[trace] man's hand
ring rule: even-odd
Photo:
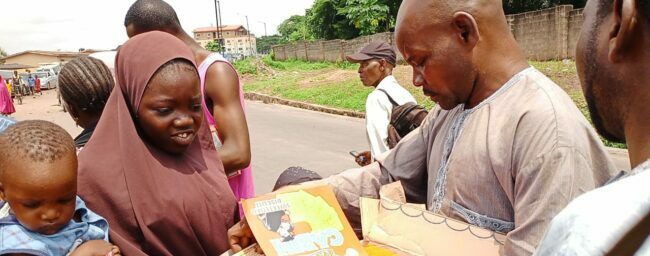
[[[356,163],[363,167],[368,165],[372,163],[372,157],[370,151],[366,151],[358,154],[355,158]]]
[[[69,255],[74,256],[114,256],[121,255],[120,251],[118,247],[107,242],[103,240],[92,240],[82,244]]]
[[[255,240],[252,231],[249,226],[245,218],[244,218],[239,222],[237,223],[228,230],[228,234],[229,242],[232,251],[236,253],[251,245]]]

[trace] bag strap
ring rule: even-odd
[[[399,106],[399,105],[384,89],[376,89],[384,93],[388,98],[391,103],[394,107]]]

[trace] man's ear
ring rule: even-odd
[[[609,35],[609,51],[608,56],[611,62],[619,62],[621,58],[630,50],[630,46],[634,43],[638,25],[638,20],[637,0],[614,0],[613,16],[614,20],[614,26]]]
[[[466,12],[456,12],[453,16],[453,24],[454,24],[458,34],[457,35],[459,40],[469,47],[473,48],[479,41],[480,35],[476,21],[472,15]]]

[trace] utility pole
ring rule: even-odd
[[[250,56],[254,55],[253,54],[252,43],[250,27],[249,26],[248,15],[245,15],[246,20],[246,24],[248,32],[249,48]]]
[[[215,39],[220,48],[220,52],[223,56],[225,45],[224,47],[222,31],[221,25],[222,27],[221,20],[220,3],[218,0],[214,0],[215,10],[216,28]]]
[[[258,22],[264,24],[264,36],[266,37],[268,36],[267,31],[266,24],[268,23],[261,21]]]

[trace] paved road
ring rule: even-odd
[[[257,193],[265,193],[270,191],[278,175],[285,169],[291,166],[299,166],[319,172],[322,176],[327,176],[355,166],[353,158],[347,153],[352,150],[360,151],[367,148],[367,144],[364,129],[364,121],[360,119],[344,117],[299,109],[278,105],[272,105],[249,101],[247,111],[252,147],[252,161]],[[43,119],[59,124],[74,136],[81,132],[80,128],[75,126],[74,122],[56,103],[56,93],[48,90],[45,95],[35,98],[26,98],[23,105],[16,105],[17,113],[13,116],[19,120],[34,119]],[[626,150],[610,150],[617,165],[622,169],[629,169]]]
[[[258,102],[247,102],[248,106],[247,114],[251,136],[252,150],[253,157],[252,162],[257,193],[270,192],[278,175],[285,169],[291,166],[299,166],[319,172],[325,177],[356,165],[352,158],[347,152],[354,150],[364,150],[367,146],[363,120],[309,111],[277,105],[269,105]],[[23,105],[16,105],[17,113],[11,116],[19,120],[38,119],[46,120],[59,124],[69,132],[73,137],[80,133],[82,129],[76,126],[68,114],[63,111],[57,104],[55,91],[46,91],[43,96],[39,96],[35,99],[31,97],[24,98]]]
[[[365,133],[363,120],[355,118],[344,117],[299,109],[278,105],[269,105],[259,102],[248,102],[248,121],[250,126],[253,157],[252,161],[257,191],[270,191],[277,177],[281,171],[291,166],[300,166],[318,172],[323,176],[327,176],[357,165],[348,152],[352,150],[361,150],[368,148]]]

